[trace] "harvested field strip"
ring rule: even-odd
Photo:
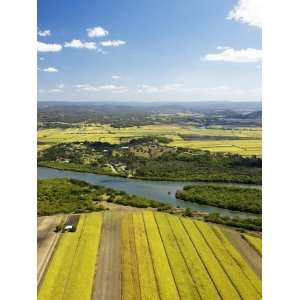
[[[77,226],[78,223],[80,218],[80,215],[76,214],[78,215],[70,215],[65,223],[65,226],[71,225],[72,226]]]
[[[172,228],[174,235],[176,239],[181,252],[189,269],[198,291],[202,299],[208,300],[212,299],[214,300],[221,299],[215,286],[211,279],[196,250],[194,246],[181,223],[179,218],[169,215],[167,217],[169,221],[170,227]]]
[[[67,232],[63,234],[56,251],[49,265],[49,267],[38,293],[38,299],[43,300],[74,300],[78,299],[83,300],[87,300],[91,298],[92,285],[93,281],[96,257],[100,235],[101,223],[101,215],[97,213],[86,215],[81,215],[79,222],[75,233]]]
[[[93,281],[95,270],[95,265],[96,259],[99,243],[101,228],[102,218],[99,213],[92,213],[86,216],[86,222],[84,231],[78,245],[77,252],[75,257],[73,263],[63,297],[63,299],[81,300],[85,300],[91,299]]]
[[[208,244],[227,274],[230,278],[235,287],[242,299],[248,299],[250,300],[261,299],[260,295],[249,280],[235,260],[230,256],[228,252],[224,247],[224,245],[215,233],[213,229],[208,225],[203,222],[195,221],[195,223],[199,230],[203,235],[207,243]]]
[[[180,218],[183,225],[198,254],[202,260],[219,293],[224,300],[233,300],[240,299],[239,295],[235,289],[227,275],[221,266],[200,232],[198,230],[192,219]]]
[[[261,281],[255,273],[249,266],[239,253],[227,239],[224,234],[220,229],[216,227],[212,227],[218,237],[223,245],[223,247],[227,250],[229,254],[240,268],[252,284],[256,290],[260,295],[262,294],[261,289],[262,289],[261,285]]]
[[[155,217],[160,233],[165,249],[174,278],[180,295],[181,299],[199,299],[200,297],[195,283],[192,278],[189,270],[181,253],[174,235],[168,221],[166,214],[159,213],[155,213]]]
[[[152,212],[144,212],[143,214],[144,222],[148,238],[150,251],[152,257],[153,265],[157,280],[160,294],[160,298],[164,300],[178,300],[180,299],[169,264],[168,259],[165,252],[164,246],[162,242],[154,216]]]
[[[153,267],[151,255],[149,249],[148,242],[144,225],[143,217],[141,213],[134,213],[133,216],[133,223],[135,235],[136,249],[138,264],[138,268],[140,281],[141,299],[144,300],[156,300],[160,299]]]
[[[122,252],[121,250],[122,256],[122,300],[131,300],[140,299],[140,288],[139,284],[137,260],[135,243],[134,239],[133,230],[132,215],[130,214],[123,217],[121,232],[122,240]]]
[[[261,257],[262,255],[262,239],[257,237],[252,236],[247,234],[244,234],[242,235],[245,240],[258,252]]]
[[[79,240],[85,221],[85,216],[82,216],[78,224],[77,231],[73,233],[64,233],[60,240],[57,248],[51,260],[46,274],[40,286],[38,294],[38,300],[55,300],[62,299],[64,288],[68,279],[69,273],[73,260]]]

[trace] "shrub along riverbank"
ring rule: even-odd
[[[228,209],[254,213],[260,214],[262,210],[261,190],[257,189],[247,188],[227,187],[223,186],[203,185],[190,185],[184,187],[183,190],[178,190],[176,193],[176,198],[187,201],[194,202],[201,204],[219,207]]]
[[[81,213],[103,210],[101,203],[103,200],[120,204],[146,208],[151,207],[163,210],[170,208],[169,205],[156,201],[133,195],[129,195],[124,192],[100,186],[95,186],[79,180],[64,178],[55,178],[51,179],[38,180],[37,210],[39,216],[46,215],[50,215],[60,213]]]

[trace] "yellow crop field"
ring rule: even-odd
[[[261,140],[220,140],[218,141],[174,141],[169,144],[171,146],[181,147],[185,148],[206,150],[214,152],[227,152],[239,154],[243,155],[248,156],[254,155],[261,156]]]
[[[170,226],[172,229],[177,242],[180,249],[180,251],[183,256],[188,268],[190,273],[197,288],[199,294],[205,299],[221,299],[216,288],[207,271],[204,265],[193,244],[186,232],[179,218],[174,216],[163,216],[168,219]]]
[[[251,236],[253,235],[243,234],[243,236],[256,251],[261,255],[262,255],[262,239],[257,237]]]
[[[128,215],[123,218],[122,223],[121,229],[122,243],[122,259],[121,257],[122,265],[122,299],[126,300],[133,299],[140,299],[140,291],[138,271],[136,250],[134,238],[133,233],[133,229],[132,216]]]
[[[175,237],[169,224],[166,215],[158,213],[154,215],[159,228],[160,233],[169,262],[176,284],[178,291],[180,295],[181,299],[195,299],[199,298],[199,294],[197,290],[196,286],[190,274],[184,259],[181,254],[177,243]]]
[[[143,214],[146,231],[149,243],[150,250],[154,268],[157,280],[159,292],[162,299],[169,300],[173,300],[180,299],[169,264],[168,260],[163,243],[161,239],[155,219],[153,213],[149,212],[142,213]]]
[[[212,227],[216,234],[220,240],[223,246],[227,251],[229,254],[235,261],[248,279],[255,288],[257,292],[261,295],[261,283],[257,276],[254,272],[248,265],[239,253],[228,240],[220,229],[216,227]]]
[[[140,281],[141,297],[142,300],[159,300],[159,294],[156,283],[156,280],[152,263],[152,261],[146,234],[143,217],[141,213],[137,213],[133,215],[133,221],[134,233],[136,245],[136,249],[138,265],[138,273]]]
[[[99,243],[102,217],[100,213],[93,213],[88,215],[82,215],[79,221],[76,232],[73,233],[69,232],[64,233],[59,242],[59,244],[49,265],[38,292],[38,300],[54,300],[61,299],[68,300],[85,299],[87,300],[91,298],[92,288],[95,268],[96,258]]]
[[[194,246],[201,259],[214,283],[222,299],[227,300],[231,300],[240,299],[239,295],[232,284],[231,281],[227,275],[214,254],[206,242],[202,234],[200,233],[195,224],[191,219],[180,219]]]
[[[242,299],[262,299],[259,293],[248,278],[239,264],[239,262],[235,260],[235,256],[233,258],[224,246],[224,241],[228,241],[226,239],[221,241],[218,237],[213,229],[208,225],[203,222],[198,221],[196,224],[199,230],[203,235],[207,243],[217,258],[219,262],[224,269],[228,276],[231,280],[237,291]]]
[[[261,137],[262,133],[260,128],[238,128],[232,129],[200,128],[193,126],[187,126],[174,124],[166,125],[152,125],[135,127],[115,128],[108,125],[86,125],[80,124],[81,127],[62,129],[42,129],[38,131],[38,141],[47,144],[65,143],[91,141],[96,141],[107,142],[113,144],[118,144],[125,141],[128,141],[134,138],[139,138],[149,136],[159,136],[172,139],[172,143],[167,144],[172,147],[183,147],[193,149],[200,149],[218,152],[225,152],[238,153],[242,155],[261,155]],[[224,139],[213,140],[203,140],[203,137],[224,137]],[[192,136],[193,138],[185,140],[185,136]],[[39,146],[39,151],[46,148],[42,146]],[[232,139],[226,139],[227,136]]]

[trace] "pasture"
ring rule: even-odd
[[[113,144],[117,144],[130,141],[135,138],[139,138],[149,136],[158,136],[168,138],[172,140],[168,145],[172,147],[183,147],[193,149],[201,149],[216,152],[226,152],[235,153],[247,156],[250,155],[261,155],[261,128],[235,128],[231,129],[213,128],[201,128],[193,126],[187,126],[174,124],[172,125],[153,125],[133,127],[115,128],[108,125],[95,124],[91,125],[82,125],[81,127],[63,129],[59,128],[51,129],[42,129],[38,131],[38,139],[39,143],[38,150],[41,151],[54,144],[61,143],[65,143],[91,141],[96,141],[107,142]]]

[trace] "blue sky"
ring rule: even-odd
[[[126,101],[191,101],[214,100],[253,101],[260,100],[261,76],[261,24],[258,0],[163,0],[111,0],[107,1],[91,0],[87,1],[71,0],[38,0],[38,100],[69,101]]]

